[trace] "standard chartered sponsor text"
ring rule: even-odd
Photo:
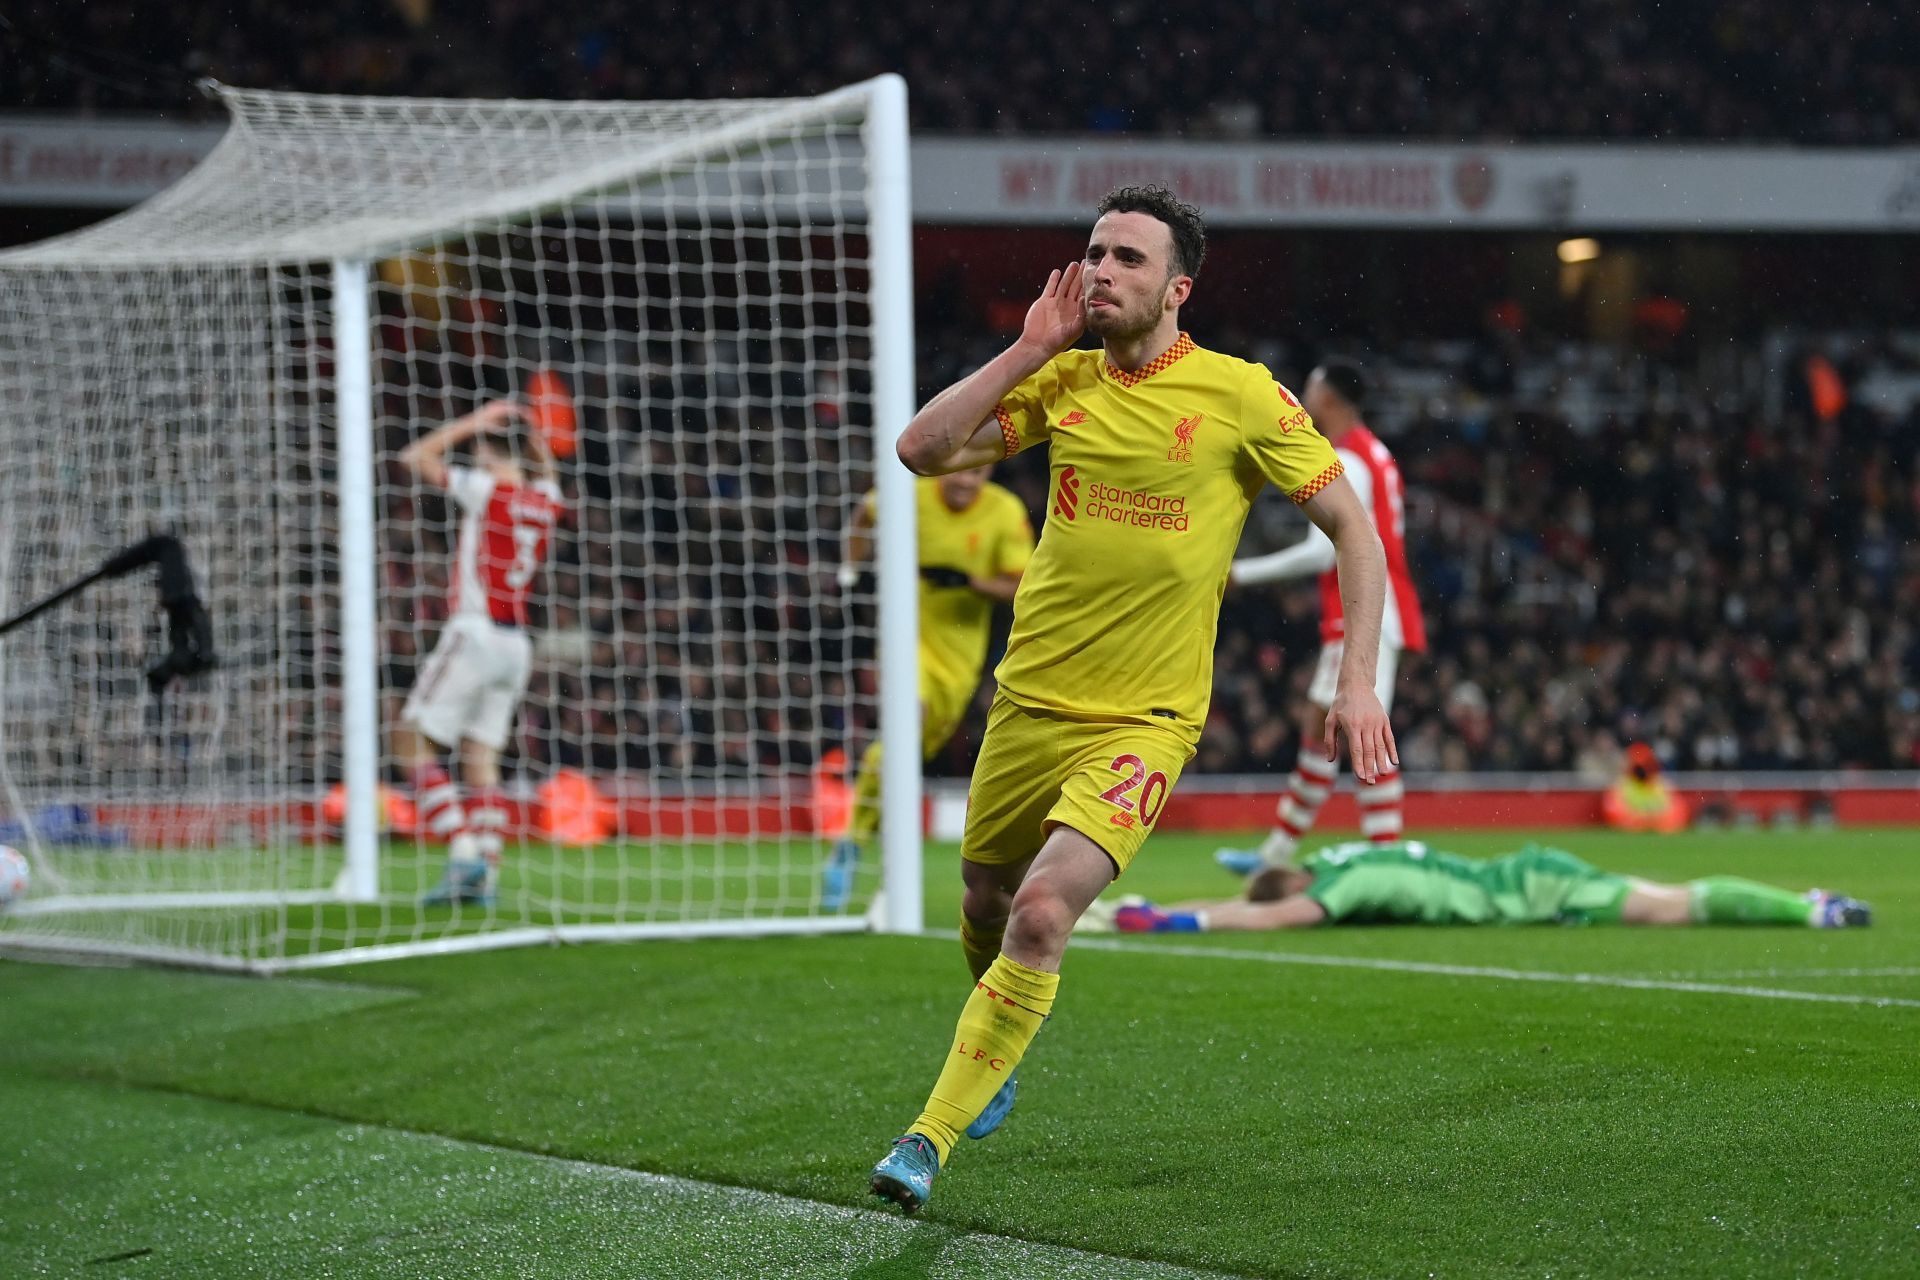
[[[1144,490],[1126,490],[1110,484],[1093,482],[1088,485],[1085,512],[1089,518],[1162,531],[1184,532],[1190,527],[1185,495],[1163,495]]]

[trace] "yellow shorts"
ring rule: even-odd
[[[997,693],[971,783],[962,854],[964,860],[989,865],[1011,865],[1036,854],[1054,825],[1066,825],[1097,843],[1124,873],[1154,826],[1195,747],[1174,727],[1128,722],[1077,720],[1018,704]]]
[[[922,708],[922,759],[930,759],[945,746],[963,722],[978,682],[977,675],[961,680],[945,678],[931,672],[923,659],[918,689]]]

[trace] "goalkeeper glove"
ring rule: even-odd
[[[931,586],[947,588],[966,588],[971,586],[971,578],[966,572],[954,568],[939,566],[921,566],[920,577]]]

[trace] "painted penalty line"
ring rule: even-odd
[[[1592,973],[1539,971],[1376,958],[1162,944],[1144,940],[1076,936],[1072,948],[1260,963],[1358,969],[1452,977],[1732,996],[1750,998],[1881,1007],[1920,1008],[1920,999],[1850,993],[1815,992],[1782,988]]]

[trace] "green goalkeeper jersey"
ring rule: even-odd
[[[1328,923],[1490,924],[1615,922],[1631,883],[1624,877],[1604,873],[1566,851],[1529,845],[1514,854],[1483,861],[1433,849],[1416,840],[1389,844],[1349,843],[1326,848],[1308,857],[1302,865],[1314,878],[1306,893],[1326,911]]]

